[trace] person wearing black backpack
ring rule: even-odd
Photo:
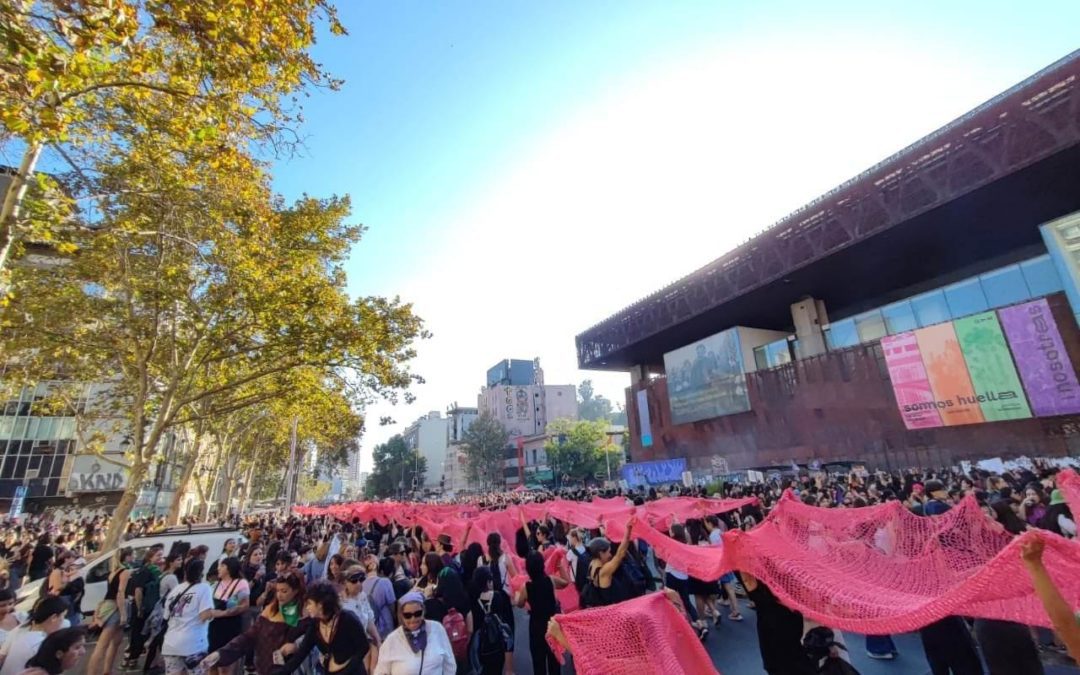
[[[510,600],[502,590],[496,588],[490,566],[477,567],[474,573],[472,590],[473,608],[467,619],[469,630],[474,634],[470,646],[470,661],[476,675],[500,675],[505,671],[512,668],[514,646],[513,611]]]

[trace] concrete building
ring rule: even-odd
[[[715,465],[739,469],[856,462],[871,469],[940,466],[976,459],[1076,455],[1080,450],[1080,387],[1076,368],[1080,360],[1080,126],[1065,111],[1080,107],[1080,52],[1073,53],[807,204],[713,262],[600,322],[577,336],[578,367],[631,373],[627,402],[633,462],[685,463],[686,470],[707,475]],[[668,250],[688,243],[665,241],[660,231],[653,246]]]
[[[439,488],[447,455],[447,449],[449,442],[449,429],[451,420],[442,416],[439,411],[432,411],[409,426],[402,434],[405,441],[410,449],[418,451],[421,456],[425,458],[427,467],[424,477],[424,486],[419,486],[430,490]]]
[[[443,463],[443,471],[442,476],[444,493],[457,493],[468,489],[467,460],[464,447],[464,434],[479,415],[478,409],[474,407],[463,407],[455,403],[447,409],[447,417],[449,421],[446,456]]]

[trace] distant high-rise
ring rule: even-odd
[[[491,388],[498,385],[513,386],[526,386],[542,383],[542,372],[539,367],[539,360],[504,359],[487,371],[487,387]]]

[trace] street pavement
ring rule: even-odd
[[[711,629],[706,641],[706,648],[719,672],[725,675],[755,675],[763,673],[756,631],[755,612],[744,604],[742,610],[743,622],[730,621],[725,614],[721,627]],[[903,634],[893,638],[900,654],[894,661],[873,660],[866,655],[863,636],[844,633],[844,637],[849,649],[854,667],[863,675],[931,675],[917,634]],[[528,675],[533,672],[529,652],[528,613],[515,608],[516,642],[514,665],[515,675]],[[1080,675],[1080,668],[1056,665],[1046,665],[1046,675]],[[563,675],[574,675],[572,664],[563,667]],[[85,674],[86,658],[74,673],[81,675]],[[112,672],[122,673],[118,663]],[[87,654],[93,649],[90,644]]]

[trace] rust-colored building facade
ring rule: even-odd
[[[752,411],[681,425],[672,424],[666,377],[657,377],[626,390],[632,462],[686,457],[689,470],[710,474],[712,456],[725,457],[731,470],[833,461],[858,461],[873,469],[942,466],[973,459],[1080,455],[1080,416],[1062,416],[907,431],[898,409],[880,343],[869,343],[820,355],[747,375]],[[1080,363],[1080,334],[1064,296],[1056,293],[1048,298],[1073,363]],[[636,391],[646,391],[653,445],[643,448]]]

